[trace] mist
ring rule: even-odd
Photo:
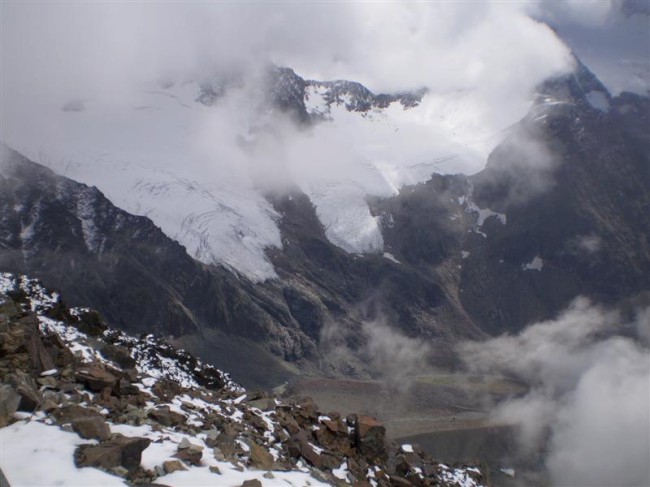
[[[650,327],[649,308],[639,310],[635,322],[627,324],[617,312],[596,305],[584,298],[578,298],[555,319],[531,325],[516,335],[505,335],[483,342],[470,342],[462,345],[461,352],[467,367],[474,373],[502,375],[519,379],[530,386],[528,393],[494,405],[491,415],[492,423],[518,426],[521,453],[535,456],[545,451],[544,463],[555,486],[635,486],[648,485],[650,481],[650,357],[647,338]],[[633,337],[619,336],[623,329],[635,330]]]
[[[222,263],[257,282],[277,276],[264,251],[282,246],[276,213],[262,193],[295,186],[309,196],[330,241],[351,253],[383,253],[383,237],[366,201],[368,196],[389,197],[406,185],[426,181],[433,172],[473,174],[484,169],[489,155],[529,111],[540,82],[573,70],[571,51],[542,20],[560,15],[595,23],[607,21],[617,2],[595,2],[588,10],[583,2],[530,2],[479,1],[473,2],[370,3],[358,2],[304,3],[34,2],[3,1],[1,9],[0,139],[25,156],[77,181],[98,187],[115,205],[131,213],[150,217],[165,233],[186,247],[190,255],[207,264]],[[264,74],[269,65],[292,67],[304,79],[328,80],[345,79],[360,82],[377,94],[427,89],[419,106],[405,110],[398,102],[379,113],[350,113],[342,106],[332,107],[331,120],[305,127],[269,107]],[[202,85],[236,79],[211,107],[197,102]]]
[[[379,381],[386,390],[393,403],[408,392],[417,376],[421,375],[427,370],[432,351],[430,344],[407,336],[391,325],[388,319],[380,313],[375,319],[362,321],[359,333],[336,322],[327,323],[321,331],[319,343],[331,363],[358,364],[360,374],[371,373],[372,378]],[[351,336],[356,341],[351,344]]]
[[[347,79],[360,82],[376,93],[408,91],[427,87],[430,93],[415,117],[381,149],[396,148],[383,157],[385,165],[415,164],[461,152],[460,162],[440,169],[445,172],[477,172],[498,140],[498,133],[521,118],[529,108],[535,87],[543,80],[573,68],[569,51],[548,26],[530,18],[538,3],[473,2],[398,4],[334,3],[330,4],[198,3],[177,4],[163,3],[31,3],[8,1],[2,6],[2,137],[16,140],[23,131],[47,140],[47,133],[36,133],[33,124],[39,113],[60,109],[72,100],[90,101],[110,99],[113,106],[133,97],[133,89],[150,89],[155,81],[202,82],[237,74],[254,86],[257,72],[268,63],[291,67],[305,79]],[[361,132],[362,158],[375,160],[380,158],[372,147],[380,139],[355,119],[349,132]],[[64,137],[78,129],[69,125],[55,131],[53,122],[41,132],[54,131]],[[333,140],[322,128],[315,137],[322,140],[321,148]],[[226,103],[231,109],[211,114],[221,119],[230,119],[233,104]],[[207,131],[215,124],[207,120],[200,125]],[[336,144],[348,148],[347,139]],[[392,180],[398,186],[408,181]]]

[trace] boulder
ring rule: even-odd
[[[27,349],[30,357],[30,361],[33,369],[38,373],[56,368],[53,358],[46,349],[42,341],[38,328],[38,320],[34,314],[35,324],[29,326],[29,335],[27,343]]]
[[[110,440],[99,445],[81,445],[75,451],[74,458],[76,467],[98,467],[108,470],[120,466],[125,468],[130,471],[134,470],[140,465],[141,459],[142,451],[148,447],[150,443],[150,439],[135,437],[125,437],[121,435],[117,435]]]
[[[215,440],[215,448],[218,448],[227,460],[235,459],[237,450],[237,445],[233,437],[222,432]]]
[[[42,398],[37,385],[33,377],[20,370],[16,370],[14,374],[10,376],[10,382],[13,383],[15,390],[21,398],[18,409],[22,411],[31,412],[35,411],[40,403]]]
[[[0,428],[7,425],[15,412],[16,412],[21,401],[21,397],[13,388],[13,387],[7,384],[0,385]]]
[[[86,417],[76,418],[71,421],[71,425],[73,429],[81,438],[88,439],[96,439],[100,441],[104,441],[111,438],[111,433],[108,424],[100,417],[92,416],[94,417]]]
[[[181,386],[177,383],[173,381],[165,379],[158,379],[152,387],[154,394],[164,401],[170,401],[176,396],[182,392]]]
[[[191,444],[187,438],[183,438],[179,444],[177,453],[174,456],[182,460],[190,465],[200,465],[203,453],[203,447],[199,445]]]
[[[212,429],[207,431],[206,430],[206,435],[205,442],[208,447],[212,448],[216,446],[216,441],[219,435],[219,433],[216,429]]]
[[[112,388],[116,385],[117,379],[114,375],[97,365],[90,365],[78,369],[76,376],[78,381],[86,385],[90,389],[95,392],[100,392],[106,388]]]
[[[412,487],[412,483],[405,478],[395,475],[391,475],[390,478],[390,483],[391,487]]]
[[[252,408],[256,408],[265,411],[272,411],[275,407],[275,403],[274,399],[270,398],[262,398],[259,399],[248,401],[248,405]]]
[[[132,395],[136,395],[140,394],[140,389],[136,386],[131,383],[131,381],[124,379],[119,379],[117,386],[117,391],[118,395],[123,396]]]
[[[300,442],[300,455],[312,465],[319,469],[323,467],[323,460],[320,454],[318,454],[310,444],[306,442]]]
[[[181,425],[186,423],[186,418],[182,414],[171,411],[168,406],[164,406],[152,410],[147,413],[150,418],[165,426],[172,427]]]
[[[136,360],[132,358],[128,349],[124,347],[118,346],[111,344],[107,344],[101,348],[100,353],[102,356],[118,365],[124,369],[130,369],[136,366]]]
[[[193,445],[186,437],[183,437],[177,447],[179,451],[180,450],[190,448],[193,446],[195,446],[197,445]]]
[[[13,327],[5,331],[4,329],[0,335],[0,357],[4,358],[8,356],[12,356],[14,357],[18,354],[25,354],[27,350],[26,344],[22,330]]]
[[[256,468],[264,470],[271,470],[273,466],[274,460],[273,456],[263,447],[251,441],[248,443],[250,450],[250,457],[249,459],[250,465]]]
[[[385,447],[385,429],[384,425],[372,417],[360,415],[353,415],[349,418],[354,426],[354,438],[355,444],[360,454],[370,461],[378,460],[384,460],[388,457]]]
[[[54,410],[51,415],[59,425],[70,423],[75,419],[86,418],[97,418],[103,421],[103,416],[96,410],[76,405],[66,405]]]
[[[163,464],[164,473],[169,474],[175,471],[182,471],[187,470],[180,461],[176,460],[172,460],[168,461],[164,461]]]
[[[257,479],[251,479],[243,482],[240,487],[263,487],[261,482]]]

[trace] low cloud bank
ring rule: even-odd
[[[520,379],[530,385],[529,393],[498,404],[493,411],[493,422],[518,425],[522,451],[532,454],[542,451],[546,452],[545,462],[554,486],[635,486],[650,485],[650,358],[648,347],[650,324],[650,308],[639,311],[635,322],[624,324],[620,314],[595,305],[585,298],[578,298],[556,319],[535,324],[516,335],[506,335],[483,342],[470,342],[462,345],[461,354],[469,369],[475,373],[502,374]],[[616,334],[624,330],[634,330],[633,336],[624,337]]]
[[[339,362],[344,364],[357,363],[364,369],[370,372],[374,378],[381,381],[385,388],[397,397],[409,391],[415,376],[421,375],[432,352],[431,347],[426,342],[409,337],[389,325],[388,321],[385,317],[381,316],[375,319],[364,321],[361,326],[359,335],[355,336],[355,332],[335,323],[330,323],[322,329],[320,342],[328,357],[334,363]],[[352,339],[355,343],[351,344]]]

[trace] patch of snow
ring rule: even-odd
[[[469,475],[465,469],[451,468],[444,464],[439,464],[439,473],[446,482],[459,487],[481,487],[481,485]]]
[[[218,464],[222,475],[211,473],[207,467],[194,467],[185,471],[177,471],[160,478],[160,482],[171,487],[204,486],[216,485],[226,487],[237,487],[247,480],[258,479],[264,487],[285,487],[289,486],[298,487],[306,486],[325,487],[329,485],[313,478],[309,472],[289,472],[273,471],[273,479],[264,478],[265,471],[246,470],[239,472],[226,462]]]
[[[124,480],[94,468],[78,469],[74,463],[74,451],[77,445],[88,443],[88,441],[81,438],[75,433],[69,433],[53,426],[48,426],[37,421],[25,421],[21,420],[2,429],[0,436],[0,466],[11,486],[30,486],[39,487],[47,485],[59,485],[84,487],[91,486],[124,486]]]
[[[323,224],[327,238],[335,245],[351,253],[380,253],[383,249],[383,239],[379,225],[379,220],[371,214],[366,201],[366,194],[360,186],[343,181],[338,181],[323,185],[312,185],[307,193],[310,199],[315,206],[318,218]]]
[[[332,474],[337,478],[341,480],[346,481],[348,480],[348,472],[349,472],[348,468],[347,461],[345,461],[337,468],[332,470]]]
[[[405,453],[412,453],[414,452],[413,448],[411,444],[404,444],[399,448]]]
[[[233,404],[239,404],[243,402],[247,397],[247,394],[244,394],[240,396],[233,400]]]
[[[90,192],[84,192],[80,194],[77,204],[77,216],[81,223],[82,232],[85,244],[88,250],[95,253],[99,253],[103,250],[104,240],[95,225],[94,221],[96,217],[94,205],[95,199]]]
[[[525,270],[533,270],[540,271],[543,269],[544,263],[543,259],[541,257],[537,256],[535,257],[534,257],[532,261],[528,263],[522,265],[522,269]]]
[[[2,272],[4,273],[0,273],[0,293],[6,294],[11,291],[15,290],[16,285],[16,281],[12,273],[6,273]]]
[[[460,206],[464,206],[465,212],[476,215],[476,224],[473,230],[487,239],[487,235],[482,231],[482,227],[487,219],[495,217],[502,225],[507,225],[507,219],[506,215],[486,208],[481,208],[472,200],[473,187],[469,187],[468,195],[457,198]]]
[[[400,264],[402,263],[397,259],[394,256],[394,255],[388,252],[384,252],[383,255],[383,257],[395,263]]]

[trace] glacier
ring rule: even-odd
[[[366,198],[393,196],[405,185],[426,181],[433,173],[472,173],[482,169],[490,151],[504,136],[504,130],[513,120],[482,123],[480,106],[471,91],[425,93],[418,102],[408,106],[396,100],[364,110],[349,108],[356,103],[351,92],[328,98],[327,90],[346,82],[323,83],[306,81],[303,106],[315,122],[299,129],[265,101],[263,87],[253,84],[235,84],[209,104],[200,103],[201,82],[183,80],[174,82],[143,84],[126,92],[110,93],[45,105],[37,100],[8,100],[3,109],[2,139],[15,150],[67,177],[98,188],[118,207],[131,213],[149,217],[163,232],[184,246],[189,255],[206,264],[221,264],[256,281],[276,278],[276,273],[265,252],[271,248],[283,248],[278,222],[280,216],[264,196],[273,184],[296,185],[311,199],[329,241],[350,253],[383,255],[383,239],[378,221],[369,208]],[[95,246],[91,228],[85,228],[88,246]],[[21,125],[18,120],[29,120],[29,126]]]

